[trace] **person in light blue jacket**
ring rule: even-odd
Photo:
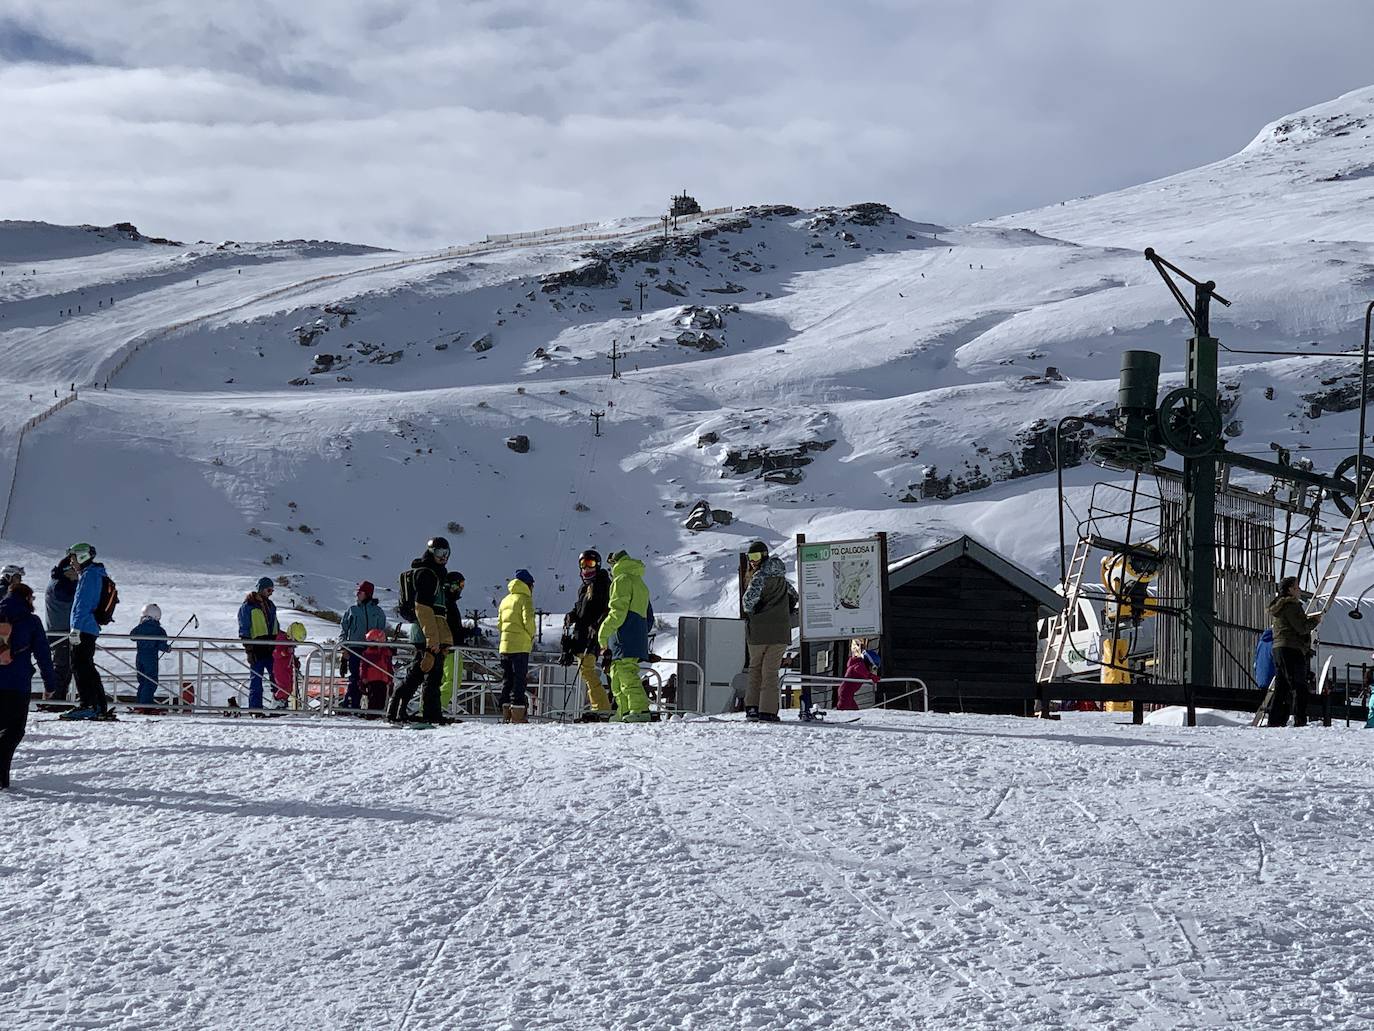
[[[362,581],[356,587],[356,603],[344,613],[340,625],[342,642],[364,642],[369,630],[379,629],[385,632],[388,626],[385,612],[374,597],[375,587],[371,581]],[[348,679],[343,708],[358,709],[361,704],[361,649],[345,648],[346,667]]]
[[[157,604],[149,603],[143,607],[140,621],[131,635],[136,641],[136,667],[138,683],[137,704],[144,706],[153,704],[158,686],[160,656],[170,651],[171,647],[168,636],[160,622],[161,610]]]

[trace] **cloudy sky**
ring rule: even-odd
[[[882,199],[911,217],[957,223],[1145,181],[1231,154],[1277,117],[1374,82],[1374,0],[903,0],[213,0],[0,0],[0,217],[71,223],[133,221],[146,231],[186,239],[326,237],[410,248],[463,241],[485,234],[664,210],[669,194],[685,186],[707,206],[783,201],[807,205]]]

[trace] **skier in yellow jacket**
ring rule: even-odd
[[[500,699],[502,710],[503,722],[527,723],[527,684],[529,661],[536,631],[532,592],[534,579],[527,569],[518,569],[508,584],[508,593],[500,604],[498,620],[500,636],[499,649],[503,683]]]
[[[654,623],[653,610],[643,576],[644,564],[621,549],[611,554],[612,577],[609,610],[599,629],[598,642],[601,648],[610,648],[612,652],[611,683],[618,710],[612,720],[620,722],[645,722],[649,720],[648,699],[639,676],[639,663],[650,659],[649,635]]]

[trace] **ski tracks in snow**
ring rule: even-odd
[[[1374,922],[1360,902],[1374,807],[1374,764],[1359,734],[1116,727],[1107,719],[1030,720],[877,714],[844,731],[726,724],[506,728],[470,723],[420,736],[349,727],[209,720],[130,722],[95,728],[36,727],[20,752],[16,791],[0,798],[0,913],[0,1012],[20,1015],[16,1026],[152,1029],[298,1027],[550,1031],[950,1027],[1002,1031],[1008,1027],[1361,1029],[1374,1009],[1374,978],[1359,959]]]

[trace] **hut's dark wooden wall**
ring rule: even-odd
[[[1031,713],[1025,701],[998,700],[998,688],[1021,687],[1035,682],[1038,602],[966,556],[962,556],[890,592],[883,660],[884,676],[919,676],[929,687],[932,710],[1022,714]]]

